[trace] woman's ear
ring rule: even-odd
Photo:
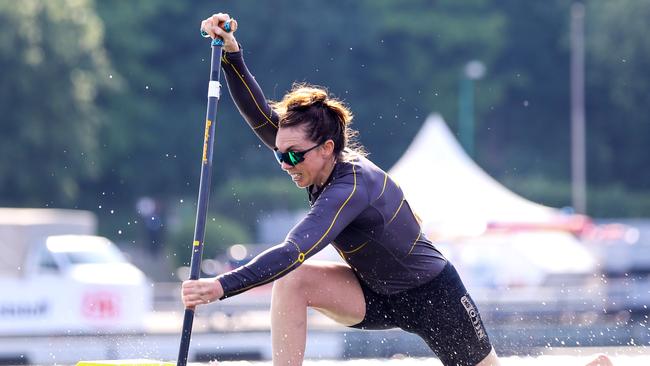
[[[334,143],[332,139],[328,139],[327,141],[323,143],[323,150],[326,155],[329,155],[333,153],[334,149]]]

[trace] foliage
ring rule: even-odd
[[[650,127],[648,116],[650,101],[650,80],[647,76],[647,70],[650,70],[650,43],[645,33],[647,26],[646,20],[650,15],[650,2],[629,0],[613,2],[603,0],[589,3],[587,15],[588,23],[587,34],[589,54],[588,65],[588,95],[589,157],[590,181],[596,184],[613,184],[630,189],[647,191],[650,187],[649,151]]]
[[[253,233],[256,229],[256,225],[260,219],[276,210],[292,211],[305,209],[307,196],[305,191],[297,188],[288,177],[277,178],[259,177],[255,177],[248,179],[232,179],[226,182],[214,195],[215,209],[218,212],[228,213],[229,218],[248,224],[248,229]]]
[[[598,218],[610,217],[614,218],[629,217],[650,217],[650,192],[630,190],[619,184],[611,184],[604,186],[595,185],[589,187],[587,194],[589,205],[588,210],[591,215]],[[528,199],[550,207],[569,208],[571,204],[571,187],[569,182],[549,179],[543,176],[529,176],[522,178],[509,176],[502,181],[505,186]]]
[[[108,76],[113,74],[103,41],[104,27],[90,1],[65,0],[46,2],[35,0],[27,0],[18,2],[0,1],[0,67],[2,74],[0,85],[0,103],[2,131],[0,138],[0,202],[5,205],[70,206],[81,196],[84,183],[95,181],[106,167],[102,154],[104,149],[100,132],[106,120],[97,104],[98,95],[109,90]]]
[[[208,215],[208,220],[206,227],[203,258],[215,258],[218,254],[223,254],[228,247],[236,243],[246,244],[251,242],[252,237],[251,233],[238,222],[222,215],[212,213]],[[192,250],[192,240],[194,236],[195,218],[194,214],[183,214],[178,219],[177,225],[171,225],[168,235],[168,240],[166,249],[170,258],[176,267],[184,265],[188,266],[190,261]]]
[[[510,176],[503,179],[502,183],[514,192],[523,196],[527,199],[547,206],[560,208],[570,206],[571,200],[571,188],[568,182],[560,180],[552,180],[542,176],[532,176],[520,177]]]
[[[379,166],[389,170],[431,111],[441,112],[452,127],[456,127],[458,86],[463,66],[470,60],[481,60],[488,68],[484,78],[476,81],[476,148],[479,165],[529,198],[557,206],[569,205],[569,17],[570,1],[523,2],[518,0],[360,1],[250,1],[194,2],[58,0],[50,1],[26,0],[18,2],[0,0],[0,124],[0,205],[89,208],[106,218],[108,207],[131,217],[137,198],[148,195],[171,206],[181,197],[193,197],[197,193],[207,84],[209,43],[198,36],[199,21],[215,11],[227,11],[239,20],[238,40],[242,43],[247,62],[268,97],[277,101],[295,80],[324,85],[351,106],[361,141]],[[612,195],[597,193],[612,190],[628,208],[615,214],[643,214],[646,208],[634,203],[650,190],[648,105],[650,44],[645,39],[645,22],[650,12],[650,2],[593,0],[587,3],[587,97],[589,206],[594,214],[609,215]],[[291,187],[267,151],[249,130],[225,93],[219,105],[213,180],[213,212],[227,215],[251,239],[259,216],[279,207],[304,207],[305,193]]]

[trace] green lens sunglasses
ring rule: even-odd
[[[276,149],[274,152],[275,157],[280,164],[284,162],[289,165],[294,166],[305,160],[304,155],[308,152],[316,148],[322,144],[318,144],[308,149],[303,151],[288,151],[283,153]]]

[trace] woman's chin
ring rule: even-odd
[[[294,182],[298,188],[306,188],[310,185],[309,184],[305,184],[300,181],[296,181]]]
[[[305,188],[309,187],[310,184],[303,178],[299,178],[301,179],[293,180],[297,187],[301,188]]]

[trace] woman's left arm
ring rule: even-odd
[[[245,265],[217,277],[224,292],[223,298],[235,295],[257,286],[271,282],[287,274],[333,241],[345,227],[349,225],[369,204],[368,194],[357,173],[353,167],[351,173],[338,178],[326,187],[305,218],[295,226],[287,236],[285,242],[269,249],[259,255]]]

